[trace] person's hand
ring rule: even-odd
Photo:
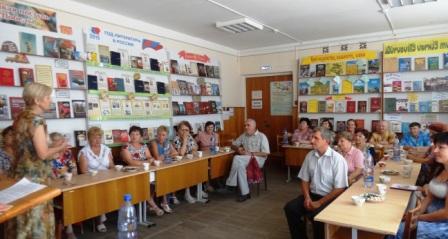
[[[311,206],[312,201],[309,197],[305,197],[304,206],[306,209],[311,210],[312,210],[312,204]]]
[[[311,205],[311,210],[315,210],[319,208],[322,205],[320,201],[311,201],[310,207]]]
[[[239,147],[238,150],[238,154],[243,155],[247,154],[246,153],[245,149],[243,147]]]

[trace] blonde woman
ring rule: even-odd
[[[23,112],[18,115],[13,124],[14,132],[14,159],[10,174],[16,179],[20,179],[26,177],[30,180],[37,183],[46,184],[51,177],[52,171],[51,161],[53,155],[64,151],[69,147],[66,141],[56,147],[49,147],[47,144],[47,126],[42,114],[49,109],[52,101],[51,97],[52,89],[45,85],[38,83],[30,83],[25,86],[23,93],[23,99],[25,102],[25,108]],[[55,237],[55,221],[52,202],[48,201],[38,205],[8,222],[6,230],[6,238],[40,238],[42,239]]]

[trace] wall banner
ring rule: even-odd
[[[376,59],[378,58],[378,54],[376,51],[368,50],[356,50],[358,51],[344,52],[330,53],[328,54],[316,55],[304,57],[301,60],[300,64],[303,65],[309,64],[324,63],[336,62],[352,60],[361,59],[365,59],[369,60]]]
[[[0,22],[33,28],[41,30],[45,30],[55,32],[57,32],[56,12],[46,10],[17,3],[10,2],[4,1],[0,1]]]
[[[292,110],[293,96],[293,81],[275,81],[270,83],[270,107],[272,116],[280,116],[282,115],[287,116],[291,115]]]
[[[439,38],[416,39],[404,41],[390,42],[384,43],[384,58],[400,57],[405,56],[425,55],[430,54],[439,54],[448,52],[448,37],[441,37]]]

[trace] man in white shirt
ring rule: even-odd
[[[313,221],[313,230],[315,239],[324,238],[324,227],[323,223],[314,221],[313,218],[329,204],[333,200],[343,192],[348,185],[348,168],[345,158],[330,147],[330,143],[333,142],[333,133],[327,129],[322,127],[314,129],[311,141],[314,150],[308,153],[305,159],[298,176],[301,180],[301,189],[303,194],[297,198],[287,203],[284,208],[288,223],[292,239],[307,238],[306,231],[305,216]]]
[[[246,168],[249,163],[252,153],[256,158],[256,160],[260,168],[263,166],[267,156],[270,152],[268,139],[265,135],[257,130],[256,123],[254,119],[247,119],[245,123],[245,132],[234,141],[231,148],[238,154],[234,156],[230,173],[225,185],[232,187],[239,186],[241,194],[237,201],[242,202],[250,198],[249,188],[247,180]]]

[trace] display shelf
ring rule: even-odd
[[[59,58],[47,56],[35,54],[25,53],[19,52],[15,52],[1,51],[0,49],[0,53],[7,54],[22,54],[27,56],[36,57],[46,58],[53,59],[58,59],[70,61],[79,62],[84,63],[85,61],[85,60],[67,59],[63,58]],[[29,64],[27,63],[17,63],[20,64]]]
[[[332,93],[333,94],[304,94],[299,94],[300,97],[317,96],[338,96],[355,95],[378,95],[381,93],[379,92],[374,93],[370,92],[367,92],[363,93],[340,93],[336,94]]]
[[[88,90],[88,94],[93,95],[99,95],[103,92],[104,92],[108,95],[115,96],[127,96],[131,94],[134,94],[134,96],[139,97],[151,97],[155,96],[164,98],[168,98],[172,96],[171,95],[170,93],[163,94],[151,93],[139,93],[131,92],[115,91],[111,91],[103,90],[105,91],[99,90]]]
[[[387,72],[383,72],[383,74],[398,74],[396,73],[404,74],[402,73],[407,74],[413,73],[426,72],[439,72],[448,71],[448,68],[444,68],[442,69],[438,69],[424,70],[420,70],[404,71]]]
[[[219,116],[223,113],[212,113],[208,114],[201,114],[185,115],[175,115],[171,116],[176,118],[179,117],[187,117],[202,116]]]
[[[86,61],[86,65],[89,67],[92,67],[105,69],[109,69],[121,71],[125,71],[137,73],[150,74],[160,75],[164,76],[168,76],[170,74],[169,73],[144,69],[133,68],[129,67],[125,67],[108,64],[92,62],[90,61]]]
[[[384,112],[384,114],[448,114],[448,112]]]
[[[310,114],[314,115],[323,114],[370,114],[368,115],[373,114],[381,114],[381,112],[310,112],[312,113],[308,112],[304,113],[305,112],[299,112],[299,114]]]
[[[189,77],[202,78],[211,79],[220,80],[221,78],[210,77],[204,76],[194,75],[182,74],[174,73],[170,73],[172,77],[173,76],[184,76]]]
[[[321,76],[305,77],[300,77],[299,75],[299,81],[302,80],[314,79],[327,78],[333,78],[337,76],[342,77],[358,76],[371,75],[381,75],[382,73],[383,72],[379,72],[377,73],[373,73],[357,74],[347,74],[343,75],[327,76]]]

